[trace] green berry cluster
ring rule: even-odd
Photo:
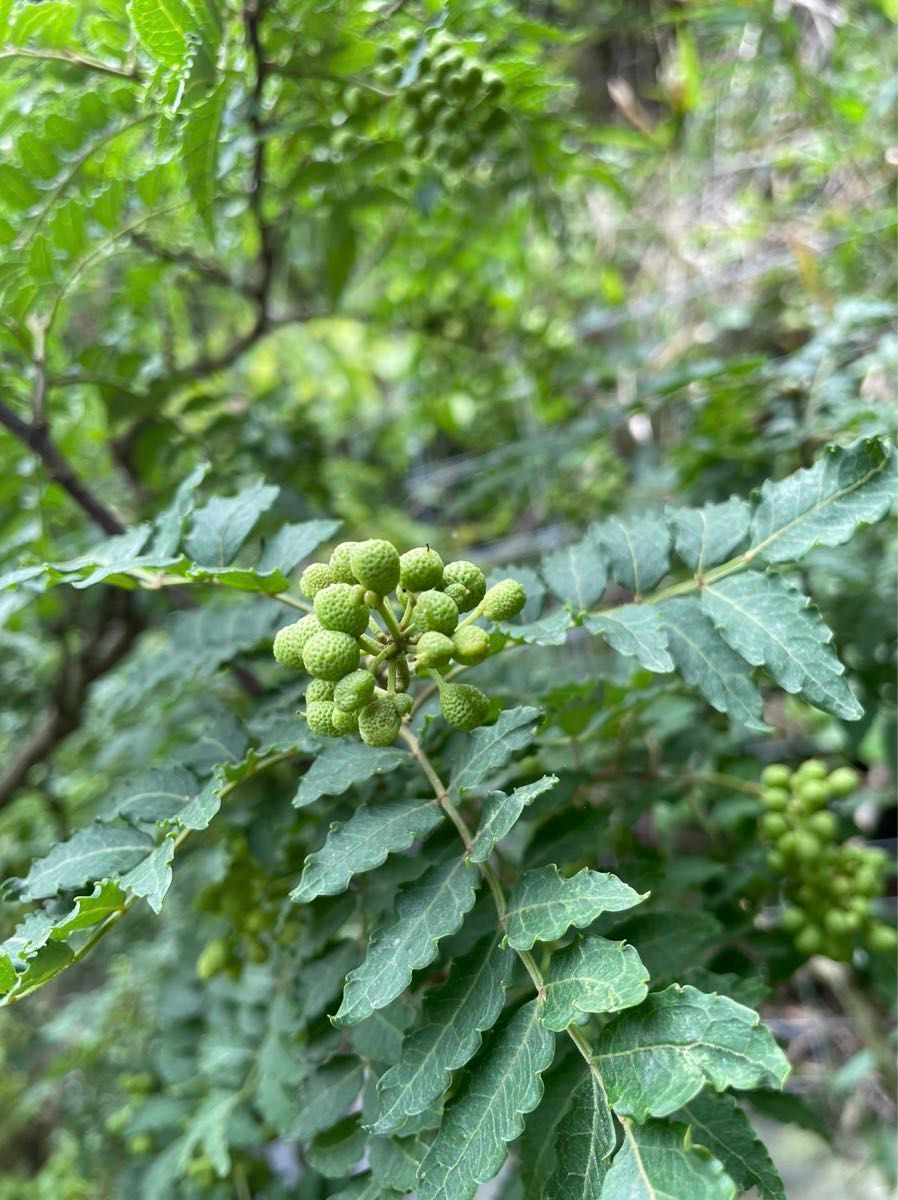
[[[306,691],[305,717],[311,731],[322,737],[339,737],[356,732],[368,746],[390,746],[414,704],[407,690],[412,676],[430,675],[438,685],[442,715],[454,727],[469,731],[484,722],[489,712],[489,697],[472,685],[447,682],[441,674],[453,660],[461,666],[474,666],[490,655],[490,634],[474,622],[480,615],[497,622],[517,616],[526,603],[525,589],[514,579],[504,579],[489,589],[479,566],[464,559],[446,564],[431,546],[417,547],[401,555],[389,541],[373,539],[362,542],[343,542],[334,549],[327,563],[313,563],[302,572],[299,589],[313,602],[314,611],[277,632],[272,649],[278,663],[314,676]]]
[[[886,857],[879,849],[837,841],[838,825],[835,815],[826,808],[830,798],[849,796],[858,787],[858,773],[846,766],[829,772],[823,762],[813,759],[803,762],[794,772],[782,764],[771,764],[762,771],[760,800],[764,811],[759,823],[760,840],[768,846],[767,863],[781,878],[786,904],[781,915],[781,927],[792,936],[796,949],[805,956],[820,953],[837,960],[848,961],[859,938],[872,951],[892,951],[898,942],[894,928],[874,919],[870,902],[881,893]]]
[[[408,29],[401,34],[397,46],[386,46],[381,51],[376,81],[385,88],[397,88],[406,101],[411,119],[410,153],[418,160],[432,155],[437,163],[455,167],[465,166],[502,122],[503,114],[497,103],[505,88],[504,81],[445,31],[424,32]]]

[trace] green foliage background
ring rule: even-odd
[[[0,0],[0,570],[1,574],[0,860],[10,879],[128,796],[128,780],[174,762],[202,777],[223,762],[234,770],[219,814],[199,812],[158,917],[142,901],[73,969],[1,1016],[0,1198],[336,1195],[363,1137],[344,1112],[360,1088],[356,1059],[336,1059],[337,1108],[318,1130],[296,1124],[302,1075],[325,1052],[388,1064],[396,1026],[342,1038],[325,1019],[376,918],[443,842],[372,872],[362,889],[300,910],[288,897],[331,821],[352,812],[345,795],[295,810],[290,803],[318,751],[294,721],[301,693],[270,661],[270,637],[288,610],[263,595],[240,595],[213,574],[171,581],[107,570],[107,585],[88,588],[98,541],[168,515],[152,536],[176,555],[191,504],[273,485],[246,532],[266,546],[283,526],[318,520],[321,539],[379,536],[514,570],[536,593],[540,558],[578,540],[594,521],[722,501],[817,462],[825,445],[893,432],[898,341],[894,329],[894,4],[491,4],[223,3]],[[840,807],[841,832],[894,845],[894,528],[885,522],[803,557],[797,580],[819,606],[865,714],[846,722],[761,679],[767,733],[727,719],[684,683],[583,634],[505,651],[479,671],[505,709],[538,704],[547,720],[489,784],[507,790],[555,772],[559,789],[533,801],[508,841],[513,865],[609,868],[653,900],[614,931],[634,940],[657,988],[675,980],[762,1007],[794,1061],[787,1097],[752,1091],[755,1110],[832,1133],[847,1123],[887,1174],[895,1087],[885,1016],[895,996],[890,963],[863,955],[835,972],[803,962],[769,918],[777,894],[754,835],[761,764],[820,755],[861,769],[864,788]],[[431,26],[504,81],[499,98],[455,120],[447,100],[435,148],[421,154],[413,90]],[[552,1131],[530,1122],[505,1196],[540,1195],[546,1166],[532,1157]],[[479,904],[445,953],[460,958],[494,923]],[[221,941],[229,970],[200,980],[196,960]],[[548,1102],[572,1090],[563,1054],[546,1079]],[[8,889],[5,936],[33,909]],[[369,802],[391,797],[378,775],[358,789]],[[703,1094],[676,1121],[710,1122]],[[93,897],[98,912],[122,903],[113,883]],[[61,573],[38,569],[86,554],[88,565]],[[414,1015],[403,999],[390,1008],[400,1032]],[[140,895],[165,893],[167,862]],[[394,51],[403,73],[390,83],[382,64]],[[660,1146],[677,1128],[647,1126]],[[284,758],[256,774],[267,750]],[[465,747],[438,744],[447,763]]]

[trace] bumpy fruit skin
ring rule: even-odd
[[[761,783],[767,787],[788,787],[791,780],[791,771],[786,765],[778,763],[773,763],[765,767],[761,774]]]
[[[313,679],[308,686],[305,693],[306,704],[322,701],[332,700],[335,686],[333,682],[328,681],[321,679]]]
[[[330,556],[329,565],[334,581],[352,584],[357,582],[352,570],[350,559],[351,552],[359,544],[352,541],[346,541],[337,545]]]
[[[468,560],[457,560],[446,565],[443,574],[443,588],[455,600],[460,612],[467,612],[476,607],[484,597],[486,590],[486,579],[481,569]],[[459,600],[458,587],[464,588],[464,593]]]
[[[334,727],[341,735],[353,732],[358,729],[358,713],[349,713],[335,705],[331,714]]]
[[[305,669],[302,654],[305,646],[313,634],[321,631],[321,626],[314,614],[309,614],[298,621],[279,630],[274,639],[273,652],[275,659],[282,665],[299,670]]]
[[[466,684],[445,684],[440,689],[440,703],[442,714],[448,723],[461,730],[470,731],[483,723],[489,710],[489,701],[487,696],[477,688]]]
[[[362,709],[358,717],[359,734],[366,744],[377,747],[388,746],[394,742],[399,733],[401,721],[395,705],[390,698],[380,698],[373,701]]]
[[[400,561],[398,551],[390,542],[382,539],[373,539],[363,542],[357,543],[350,553],[350,562],[353,573],[358,582],[381,597],[394,589],[399,581],[400,573]]]
[[[338,680],[334,688],[334,700],[338,707],[348,713],[356,713],[371,701],[374,695],[375,681],[374,677],[369,671],[362,669],[357,669]]]
[[[308,726],[311,732],[322,737],[339,737],[343,733],[337,727],[334,721],[334,714],[335,706],[332,701],[317,701],[306,706],[306,718]]]
[[[487,618],[494,621],[508,620],[520,613],[526,602],[526,592],[518,581],[511,579],[504,579],[489,589],[484,598],[483,611]]]
[[[356,587],[346,583],[334,583],[318,591],[314,600],[315,614],[323,628],[343,632],[355,637],[363,633],[367,627],[369,619],[369,611]]]
[[[844,797],[853,793],[859,785],[859,777],[857,772],[849,767],[840,767],[833,771],[826,780],[826,784],[831,795],[838,797]]]
[[[313,635],[306,644],[303,651],[303,663],[308,673],[318,678],[335,681],[357,668],[360,660],[360,649],[355,639],[346,633],[327,630],[322,630]]]
[[[411,712],[413,705],[413,699],[408,693],[395,693],[392,697],[393,704],[401,717],[407,715]]]
[[[459,613],[455,602],[444,593],[433,590],[428,590],[421,593],[418,597],[414,612],[415,625],[422,633],[438,632],[448,636],[452,634],[457,626]]]
[[[472,666],[477,665],[488,657],[490,650],[489,636],[485,629],[474,625],[458,627],[453,636],[454,648],[454,657],[461,665]]]
[[[437,552],[427,547],[418,547],[404,553],[400,558],[400,585],[409,592],[417,592],[439,587],[443,578],[443,560]]]
[[[415,647],[418,665],[428,667],[441,667],[448,663],[455,649],[454,641],[445,634],[434,630],[422,634]]]
[[[299,584],[301,592],[309,599],[313,599],[318,591],[335,581],[328,565],[321,563],[312,563],[302,573]]]

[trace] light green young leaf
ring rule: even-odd
[[[210,239],[215,240],[214,202],[217,188],[216,172],[220,131],[228,96],[228,86],[222,81],[207,94],[201,102],[189,112],[183,126],[181,158],[185,173],[187,185]]]
[[[530,1001],[519,1009],[473,1065],[460,1092],[448,1108],[441,1127],[419,1170],[418,1200],[471,1200],[480,1184],[494,1178],[505,1160],[507,1144],[523,1131],[522,1116],[536,1108],[542,1095],[541,1074],[551,1063],[555,1047],[555,1038],[540,1022],[538,1001]]]
[[[654,515],[628,518],[626,522],[614,517],[590,527],[590,534],[608,554],[611,578],[640,597],[650,590],[667,574],[669,567],[670,533],[662,516]]]
[[[186,521],[195,508],[196,498],[196,491],[210,470],[210,463],[199,463],[178,486],[172,503],[157,516],[154,524],[155,529],[149,551],[151,555],[161,558],[167,558],[176,554],[180,548]]]
[[[759,1200],[786,1200],[786,1193],[778,1172],[765,1147],[758,1138],[747,1117],[733,1095],[703,1092],[677,1113],[677,1117],[689,1123],[693,1141],[708,1148],[721,1162],[741,1192],[756,1188]]]
[[[553,954],[545,981],[545,1007],[542,1020],[550,1030],[562,1031],[581,1014],[614,1012],[640,1003],[646,997],[649,974],[634,947],[595,936],[588,936]]]
[[[575,612],[580,612],[592,606],[603,595],[607,582],[607,563],[594,537],[589,534],[580,541],[561,548],[544,556],[541,563],[541,573],[555,595]]]
[[[526,872],[510,898],[506,919],[507,942],[516,950],[529,950],[537,940],[550,941],[560,937],[572,925],[579,928],[589,924],[603,913],[628,909],[645,899],[613,874],[597,872],[584,868],[568,879],[560,875],[557,866],[551,864],[539,869]]]
[[[618,653],[635,657],[643,667],[652,672],[663,673],[674,671],[674,663],[669,653],[667,636],[657,607],[651,605],[629,604],[600,613],[589,614],[583,619],[586,627],[592,634],[601,634]]]
[[[517,788],[509,795],[501,791],[491,792],[485,801],[479,825],[470,855],[471,861],[478,863],[488,859],[496,844],[509,833],[525,808],[539,796],[554,787],[559,782],[556,775],[546,775],[531,783]]]
[[[727,1088],[782,1087],[790,1068],[768,1029],[761,1024],[757,1013],[727,998],[674,984],[662,991],[650,994],[642,1004],[613,1019],[603,1030],[596,1044],[596,1055],[611,1105],[617,1113],[643,1120],[648,1116],[665,1117],[693,1098],[709,1082],[719,1091]]]
[[[810,468],[800,470],[782,480],[765,482],[760,489],[760,499],[752,520],[752,554],[769,563],[799,560],[816,545],[837,546],[848,541],[860,525],[875,523],[888,513],[895,498],[898,475],[898,459],[893,448],[880,437],[859,439],[847,447],[828,446],[819,460]]]
[[[269,509],[277,497],[280,488],[266,485],[260,480],[231,498],[215,497],[194,513],[190,531],[185,541],[185,549],[197,565],[206,568],[220,568],[229,565],[263,513]]]
[[[702,589],[702,605],[727,643],[753,666],[764,666],[785,691],[800,695],[821,709],[845,720],[858,720],[864,712],[844,678],[844,669],[831,645],[833,636],[808,598],[781,576],[749,571],[719,581]]]
[[[420,1026],[405,1038],[399,1061],[386,1072],[378,1082],[381,1104],[381,1113],[371,1129],[378,1134],[387,1133],[401,1126],[405,1118],[424,1111],[448,1086],[451,1072],[461,1067],[471,1059],[480,1046],[482,1032],[492,1027],[503,1007],[505,990],[510,981],[515,959],[510,949],[498,945],[494,936],[477,943],[469,953],[454,963],[446,982],[426,993]]]
[[[751,672],[744,659],[731,648],[718,633],[713,622],[702,609],[699,600],[683,597],[666,601],[657,608],[667,638],[669,651],[675,665],[685,681],[700,692],[713,708],[744,724],[748,728],[762,733],[770,728],[762,719],[762,695],[750,676]]]
[[[543,1200],[600,1200],[603,1184],[608,1170],[607,1159],[614,1149],[615,1135],[610,1110],[592,1072],[588,1072],[571,1096],[569,1105],[557,1128],[555,1140],[555,1167],[542,1192]]]
[[[145,898],[153,911],[158,914],[165,896],[172,881],[171,863],[175,851],[174,838],[167,835],[157,847],[131,870],[120,876],[122,886],[137,896]]]
[[[404,751],[391,747],[370,747],[358,741],[342,740],[329,745],[318,755],[301,781],[293,802],[294,807],[305,807],[324,795],[340,795],[355,785],[377,775],[387,774],[409,761],[409,757]]]
[[[724,1200],[735,1200],[736,1188],[718,1160],[702,1147],[692,1146],[688,1126],[650,1120],[643,1126],[626,1125],[624,1142],[614,1159],[605,1180],[600,1200]]]
[[[214,0],[165,0],[164,4],[156,0],[129,0],[128,11],[135,32],[148,53],[158,62],[170,67],[181,67],[197,46],[201,47],[203,57],[211,64],[215,59],[221,35],[221,25]]]
[[[310,555],[320,544],[333,536],[340,527],[341,521],[333,519],[316,519],[303,522],[285,524],[264,544],[259,561],[256,566],[257,573],[261,575],[276,571],[288,576],[298,564]]]
[[[17,884],[17,898],[24,900],[47,898],[59,892],[81,887],[95,881],[122,875],[134,867],[153,851],[155,844],[152,838],[133,827],[108,825],[99,821],[77,831],[67,842],[56,845],[45,857],[34,862],[24,880]]]
[[[436,955],[438,941],[461,927],[464,916],[474,904],[479,876],[465,858],[451,858],[447,862],[436,864],[403,891],[397,903],[396,914],[391,923],[371,936],[365,961],[347,975],[342,1002],[334,1020],[337,1025],[357,1024],[376,1009],[385,1007],[409,985],[414,971],[430,963]]]
[[[317,851],[307,857],[299,883],[289,896],[296,902],[305,903],[320,895],[334,895],[344,890],[353,876],[383,864],[389,854],[408,848],[416,838],[425,836],[442,822],[442,811],[431,798],[393,801],[370,808],[364,804],[360,805],[346,824],[333,823],[324,845]]]
[[[363,1065],[354,1055],[335,1056],[302,1081],[294,1099],[295,1119],[289,1135],[291,1139],[307,1139],[332,1125],[349,1107],[357,1097],[364,1081]]]
[[[723,562],[748,545],[751,508],[747,501],[736,496],[721,503],[707,503],[701,508],[666,508],[666,515],[674,534],[676,552],[685,564],[699,576],[709,568]]]
[[[495,725],[478,728],[461,743],[453,763],[452,788],[459,792],[482,783],[489,775],[505,765],[513,753],[529,744],[534,734],[542,710],[531,706],[521,706],[514,709],[501,711]]]

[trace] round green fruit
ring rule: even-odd
[[[357,586],[342,582],[329,585],[317,592],[314,600],[315,614],[324,629],[342,632],[357,638],[366,630],[369,620],[369,611]]]
[[[807,811],[813,811],[820,808],[826,804],[829,793],[826,784],[820,780],[812,778],[800,782],[797,789],[797,795],[803,808]]]
[[[333,738],[342,736],[342,731],[337,726],[334,720],[335,704],[331,701],[317,701],[307,705],[305,716],[310,731],[318,736]]]
[[[422,634],[419,638],[415,647],[417,662],[421,667],[442,667],[448,663],[455,649],[454,640],[444,634],[434,630]]]
[[[332,552],[328,564],[332,575],[335,582],[353,584],[357,582],[351,567],[350,557],[352,550],[359,544],[351,540],[337,544]]]
[[[454,657],[461,665],[472,666],[479,664],[488,657],[490,650],[490,642],[488,633],[479,626],[467,625],[456,629],[452,639],[454,643]]]
[[[331,715],[334,727],[341,735],[353,732],[358,729],[358,712],[347,712],[335,705]]]
[[[761,794],[760,801],[762,806],[769,811],[784,811],[788,805],[790,796],[788,792],[781,787],[766,786]]]
[[[371,539],[355,545],[350,554],[350,563],[355,578],[366,588],[382,597],[392,591],[400,580],[400,561],[398,552],[391,542],[381,539]]]
[[[404,716],[409,714],[413,707],[413,698],[407,693],[393,693],[392,700],[395,707],[400,716]]]
[[[894,927],[881,923],[877,923],[872,926],[867,937],[867,943],[871,951],[879,953],[894,953],[898,944],[898,936]]]
[[[128,1138],[126,1143],[128,1151],[131,1155],[138,1156],[145,1156],[152,1152],[154,1144],[151,1135],[147,1133],[138,1133]]]
[[[519,582],[510,578],[501,581],[493,586],[486,592],[483,603],[483,611],[487,618],[494,621],[502,621],[509,620],[520,613],[526,602],[526,592]]]
[[[303,651],[303,663],[309,674],[322,679],[335,681],[359,667],[360,651],[357,641],[347,633],[328,630],[322,630],[313,635],[306,644]]]
[[[794,944],[797,950],[803,955],[810,956],[816,953],[820,950],[823,940],[821,932],[818,928],[809,925],[802,929],[796,936],[794,940]]]
[[[837,831],[837,822],[835,817],[831,812],[821,811],[813,814],[807,821],[808,829],[825,842],[833,841]]]
[[[486,579],[481,569],[475,564],[467,560],[457,560],[446,564],[443,573],[443,586],[447,593],[452,595],[460,612],[467,612],[476,607],[484,597],[486,590]],[[463,598],[459,599],[455,585],[460,585],[464,590]],[[449,585],[453,585],[453,592],[449,592]]]
[[[335,581],[329,566],[322,563],[311,563],[302,573],[299,584],[301,592],[309,599],[314,599],[317,592]]]
[[[838,768],[831,773],[826,780],[826,784],[831,795],[838,797],[845,797],[857,790],[860,780],[858,773],[852,768],[847,766]]]
[[[438,632],[448,636],[454,632],[458,623],[459,611],[454,601],[444,593],[433,590],[428,590],[421,593],[418,597],[414,612],[415,625],[422,633]]]
[[[765,814],[761,819],[761,829],[765,837],[770,840],[775,840],[788,831],[788,824],[784,816],[779,813],[771,812]]]
[[[783,929],[790,933],[795,933],[805,925],[807,919],[803,910],[796,906],[789,906],[784,909],[782,913],[780,922]]]
[[[786,765],[778,763],[773,763],[764,768],[760,775],[761,782],[765,787],[788,788],[790,783],[792,774],[790,770]]]
[[[794,853],[797,859],[803,863],[811,863],[819,856],[821,849],[821,843],[815,835],[805,830],[801,829],[795,832]]]
[[[850,922],[846,919],[849,915],[838,909],[833,909],[825,914],[823,921],[824,928],[826,932],[836,937],[840,937],[850,932],[849,926]]]
[[[785,871],[786,865],[786,859],[783,853],[778,850],[772,850],[766,854],[766,862],[769,868],[777,874],[781,874]]]
[[[196,974],[200,980],[207,981],[222,971],[228,962],[230,956],[229,947],[226,939],[219,937],[208,942],[199,955],[196,964]]]
[[[406,590],[415,593],[439,587],[443,578],[443,562],[439,554],[428,547],[418,547],[404,553],[400,558],[400,584]]]
[[[796,779],[800,781],[809,780],[816,780],[821,781],[827,777],[827,769],[824,763],[816,759],[810,759],[801,763],[795,773]]]
[[[489,699],[484,693],[472,685],[448,683],[440,687],[440,705],[443,716],[449,724],[461,730],[470,731],[483,723],[489,711]]]
[[[334,688],[334,700],[337,706],[347,713],[356,713],[371,702],[374,694],[375,680],[371,672],[363,669],[357,669],[339,679]]]
[[[361,738],[369,746],[381,747],[391,745],[399,734],[401,723],[400,716],[392,700],[386,697],[376,699],[364,707],[358,715],[358,727]]]
[[[308,614],[292,624],[284,627],[277,632],[273,644],[273,655],[280,664],[298,670],[304,670],[303,649],[312,636],[322,629],[315,614]]]
[[[306,704],[322,701],[332,700],[335,686],[333,682],[322,679],[313,679],[308,686],[305,693]]]

